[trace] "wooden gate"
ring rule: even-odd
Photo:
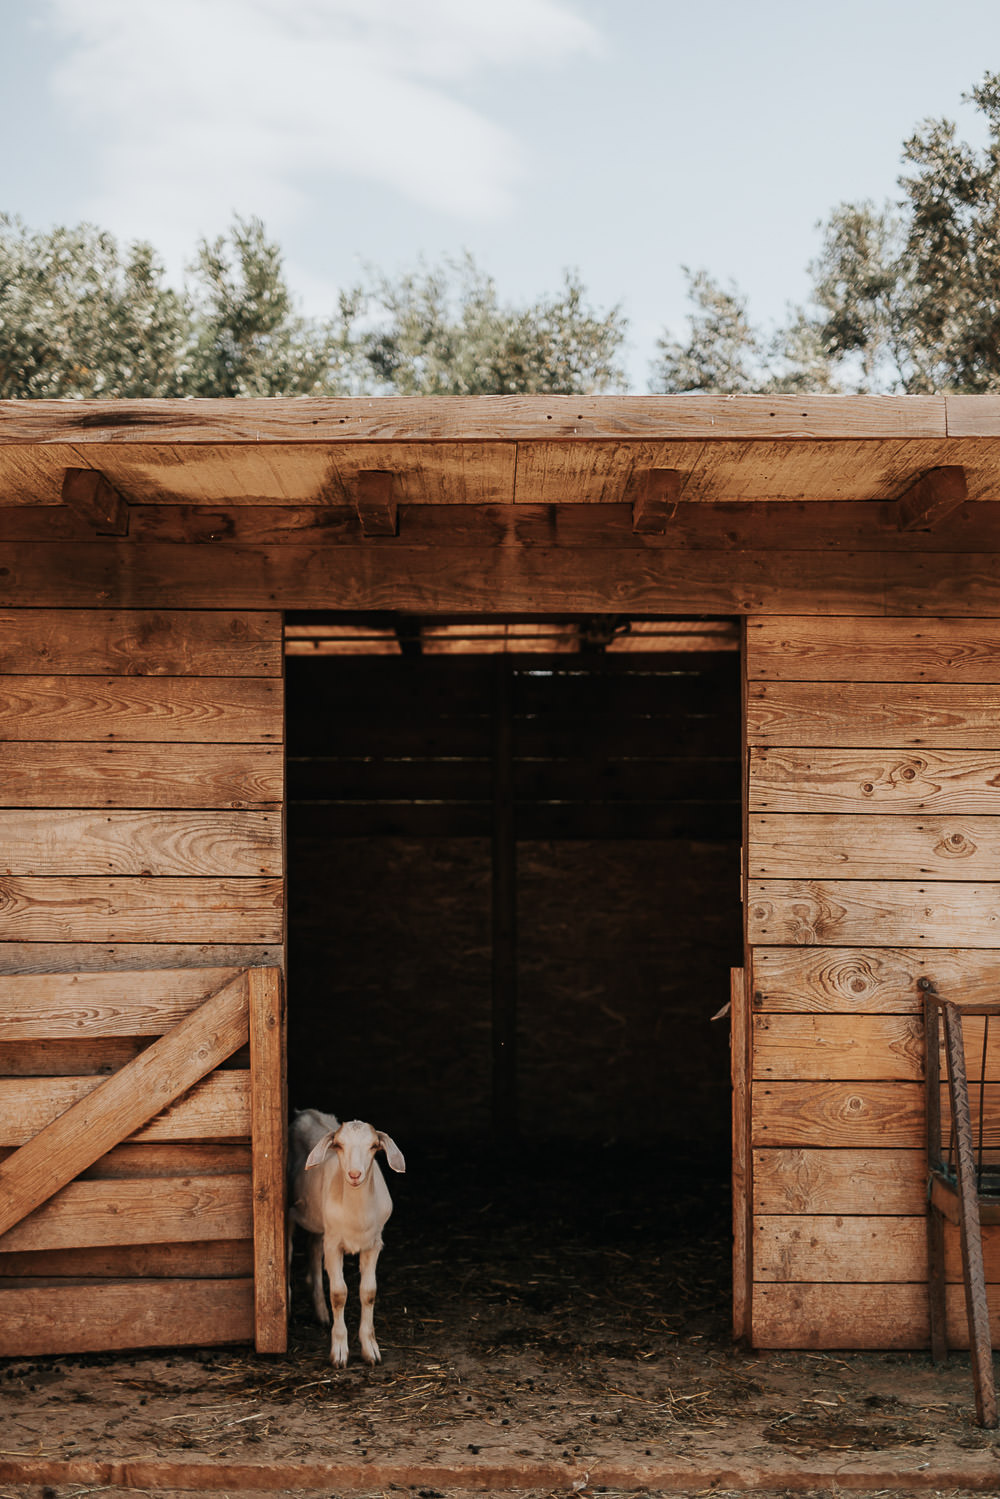
[[[119,1348],[254,1340],[261,1352],[282,1352],[286,1345],[286,1283],[284,1257],[284,1021],[280,974],[275,967],[0,976],[0,1355],[31,1355]]]

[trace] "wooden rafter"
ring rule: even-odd
[[[366,470],[359,472],[351,487],[363,534],[367,536],[395,536],[398,532],[398,504],[393,498],[393,476],[391,472],[379,470]]]
[[[954,511],[966,501],[968,489],[964,467],[957,465],[947,465],[930,470],[907,489],[896,503],[897,523],[900,531],[928,530],[936,528]]]
[[[125,500],[100,471],[91,469],[70,468],[65,471],[62,486],[62,499],[67,508],[94,528],[98,534],[121,536],[128,535],[129,519],[129,507]]]
[[[677,470],[666,468],[639,470],[632,479],[633,502],[632,519],[634,531],[641,534],[663,534],[676,512],[681,486],[681,475]]]

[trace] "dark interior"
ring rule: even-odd
[[[287,662],[290,1103],[372,1120],[412,1156],[524,1138],[540,1143],[650,1149],[727,1174],[730,1132],[728,1025],[710,1018],[728,999],[729,969],[741,963],[739,653],[732,650],[610,652],[600,646],[556,654],[433,654],[405,645],[394,654],[291,656]]]

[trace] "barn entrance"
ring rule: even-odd
[[[538,1216],[598,1255],[692,1231],[707,1210],[723,1281],[710,1294],[728,1320],[730,1101],[728,1025],[710,1020],[729,998],[729,969],[741,963],[739,638],[732,621],[581,618],[462,621],[290,614],[286,620],[289,930],[289,1087],[291,1103],[367,1118],[393,1135],[409,1157],[409,1174],[392,1182],[397,1207],[387,1241],[420,1242],[430,1209],[438,1259],[457,1234],[475,1261],[470,1232],[511,1243],[522,1221],[521,1267]],[[564,1281],[566,1265],[536,1271]],[[395,1284],[389,1249],[384,1277]]]

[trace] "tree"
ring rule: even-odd
[[[602,316],[586,306],[585,290],[574,274],[566,273],[561,293],[521,308],[500,304],[494,280],[469,256],[393,279],[373,272],[368,289],[369,309],[376,325],[363,345],[364,357],[377,388],[405,395],[539,393],[563,394],[597,392],[624,385],[624,374],[617,364],[627,327],[618,306]]]
[[[809,306],[791,311],[788,322],[768,338],[749,321],[745,300],[735,288],[725,293],[703,271],[688,280],[692,300],[691,335],[686,345],[664,335],[651,383],[654,389],[840,391],[921,393],[945,390],[976,392],[1000,391],[1000,74],[988,74],[967,98],[984,116],[990,140],[981,151],[958,139],[955,124],[946,120],[926,120],[904,144],[900,201],[880,208],[870,202],[839,204],[824,224],[820,254],[809,268],[813,286]]]

